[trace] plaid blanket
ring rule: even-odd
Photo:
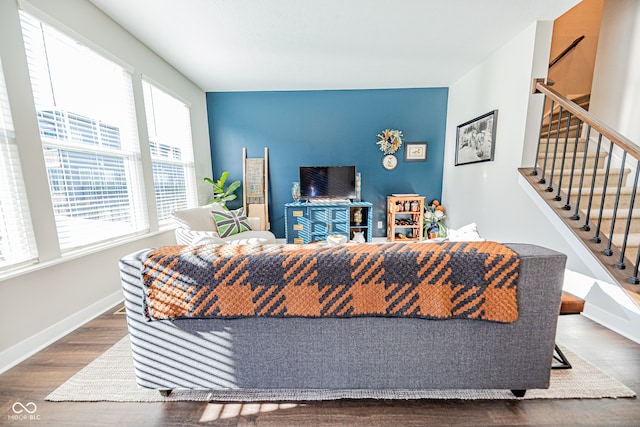
[[[494,242],[446,242],[426,244],[387,243],[381,244],[352,244],[330,247],[319,245],[233,245],[165,246],[149,252],[143,268],[146,314],[149,319],[267,317],[346,317],[369,316],[411,317],[435,319],[461,318],[510,323],[518,319],[516,291],[520,260],[517,254],[505,246]]]

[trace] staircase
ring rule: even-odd
[[[640,202],[638,184],[638,173],[640,169],[640,147],[600,122],[588,113],[589,95],[582,95],[569,100],[539,81],[535,89],[545,94],[545,104],[547,113],[542,115],[537,153],[537,163],[531,168],[523,168],[519,171],[570,229],[594,255],[600,263],[636,303],[640,305],[640,278],[638,273],[640,238]]]

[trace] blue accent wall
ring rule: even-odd
[[[373,203],[373,236],[384,236],[386,232],[386,196],[395,193],[416,193],[426,196],[427,201],[441,198],[448,88],[419,88],[412,89],[256,92],[207,92],[207,101],[213,174],[216,179],[225,170],[229,171],[229,182],[242,179],[242,148],[247,147],[248,157],[263,157],[264,146],[269,148],[269,196],[271,229],[279,239],[284,237],[284,204],[291,201],[291,183],[299,180],[299,166],[355,165],[362,178],[362,200]],[[426,162],[404,162],[404,146],[395,154],[399,161],[396,169],[387,172],[382,166],[383,153],[378,149],[376,135],[387,128],[402,130],[405,142],[428,142],[428,158]],[[238,201],[229,203],[230,207],[241,206],[242,194],[238,191]],[[377,221],[383,221],[384,229],[377,229]]]

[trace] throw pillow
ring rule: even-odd
[[[205,206],[201,207],[198,207],[174,211],[172,214],[173,218],[180,224],[191,230],[204,231],[216,231],[215,224],[211,216],[211,206]]]
[[[238,233],[251,230],[247,217],[243,214],[243,207],[234,211],[222,212],[214,211],[212,212],[214,220],[220,236],[222,238],[228,237]]]

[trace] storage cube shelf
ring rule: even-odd
[[[285,205],[285,230],[287,243],[303,244],[325,240],[329,234],[340,234],[346,236],[349,241],[354,238],[354,232],[364,232],[365,241],[372,242],[372,204],[367,202],[331,203],[321,203],[293,202]],[[357,211],[361,212],[361,222],[357,222]]]
[[[407,195],[405,196],[387,196],[387,241],[423,241],[424,196],[419,196]]]

